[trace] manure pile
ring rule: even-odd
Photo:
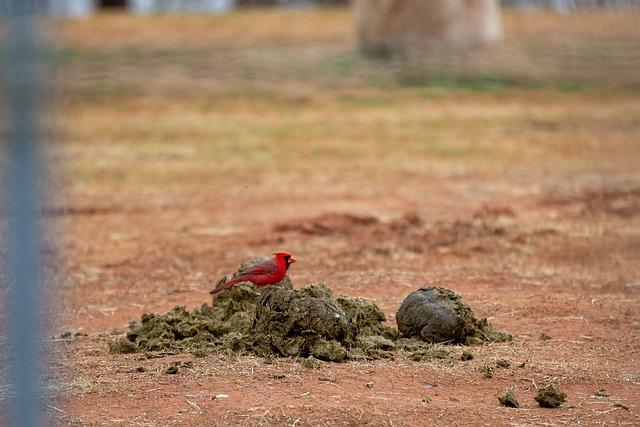
[[[183,306],[177,306],[165,314],[144,314],[139,322],[131,322],[126,336],[110,343],[110,350],[115,353],[171,354],[185,352],[200,356],[211,354],[253,354],[266,357],[303,357],[335,362],[389,358],[401,353],[413,360],[449,357],[449,347],[437,344],[442,342],[466,344],[509,340],[512,336],[495,330],[486,320],[477,320],[470,309],[457,294],[443,288],[422,288],[409,296],[398,313],[401,334],[385,323],[386,319],[379,307],[367,299],[342,296],[334,298],[331,289],[320,283],[293,290],[286,277],[283,284],[262,288],[246,283],[234,286],[214,298],[212,304],[203,304],[200,308],[189,311]],[[444,326],[444,333],[434,333],[433,321]]]

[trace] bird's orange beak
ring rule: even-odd
[[[289,263],[292,264],[296,262],[296,260],[292,255],[289,260]]]

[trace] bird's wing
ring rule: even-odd
[[[258,258],[253,258],[247,261],[243,262],[235,273],[229,275],[221,276],[217,281],[216,285],[216,289],[223,287],[227,283],[240,277],[245,277],[254,274],[250,271],[252,267],[255,267],[267,263],[271,261],[271,259],[266,257],[256,257]]]
[[[266,257],[258,257],[249,260],[242,263],[237,271],[234,275],[238,275],[245,274],[253,267],[268,263],[272,260]]]
[[[255,265],[246,270],[243,274],[258,275],[269,275],[277,272],[278,268],[277,264],[271,260]]]

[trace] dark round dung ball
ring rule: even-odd
[[[419,289],[406,297],[396,315],[396,319],[399,331],[406,337],[416,337],[428,342],[436,343],[449,342],[462,342],[473,327],[473,323],[476,321],[470,308],[464,303],[459,295],[445,288],[431,286]]]

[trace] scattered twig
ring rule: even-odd
[[[563,316],[565,317],[559,316],[550,316],[552,317],[547,317],[542,320],[549,321],[566,320],[570,320],[583,321],[588,324],[589,323],[587,319],[583,316]]]
[[[534,386],[536,390],[539,390],[539,388],[534,379],[530,378],[523,378],[526,380],[530,381]]]
[[[61,409],[51,405],[47,405],[48,408],[52,409],[61,413],[65,413],[64,410]]]
[[[191,406],[198,411],[201,411],[201,409],[197,404],[193,402],[188,399],[186,399],[187,403]]]
[[[590,415],[589,416],[589,417],[593,417],[602,415],[621,409],[619,408],[613,408],[604,411],[596,412]]]

